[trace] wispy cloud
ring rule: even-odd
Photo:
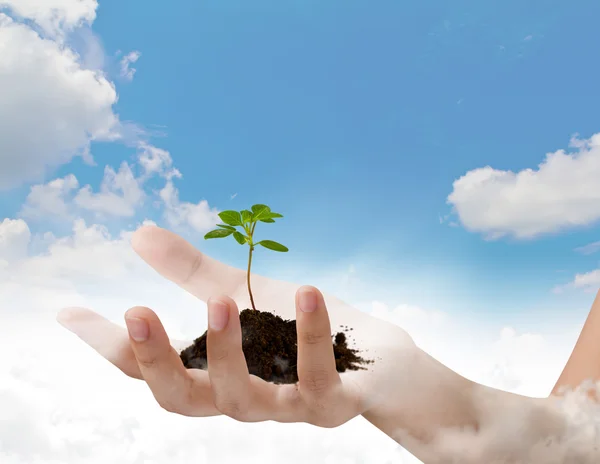
[[[141,55],[140,51],[133,51],[122,57],[120,61],[120,73],[121,77],[129,81],[132,81],[137,70],[131,66],[137,62]]]
[[[586,255],[589,255],[597,252],[600,251],[600,241],[597,241],[575,249],[576,252]]]

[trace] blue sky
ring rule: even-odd
[[[183,178],[175,181],[182,201],[196,203],[203,199],[220,210],[245,208],[254,203],[268,203],[286,219],[257,232],[286,244],[292,251],[286,256],[265,253],[256,260],[256,272],[310,280],[310,270],[356,268],[362,291],[376,300],[403,301],[481,319],[533,325],[542,318],[584,318],[593,294],[574,288],[557,295],[552,289],[600,266],[598,254],[582,255],[573,249],[600,240],[597,216],[589,218],[580,226],[520,239],[509,235],[488,241],[482,232],[468,230],[447,200],[455,180],[472,170],[489,166],[501,170],[537,169],[547,153],[568,148],[570,138],[577,132],[585,140],[600,130],[596,115],[600,97],[596,90],[599,64],[595,58],[600,35],[596,25],[600,4],[589,1],[506,1],[487,7],[476,1],[368,2],[262,1],[178,2],[167,7],[162,2],[101,2],[92,28],[106,55],[105,72],[115,83],[120,100],[113,107],[123,121],[131,121],[155,134],[151,143],[168,151]],[[83,185],[99,186],[107,163],[117,169],[122,161],[135,162],[136,150],[124,143],[92,143],[96,166],[88,166],[79,158],[50,170],[38,183],[73,173]],[[232,243],[203,243],[201,231],[188,231],[187,237],[207,252],[232,264],[244,266],[244,254]],[[2,194],[0,213],[6,217],[17,217],[33,181]],[[166,226],[160,209],[146,204],[132,217],[104,221],[114,231],[148,217]],[[132,83],[118,77],[119,50],[141,52]],[[31,222],[31,231],[63,230],[66,224]],[[164,179],[154,179],[145,186],[148,191],[162,188]],[[82,36],[70,37],[74,48]]]

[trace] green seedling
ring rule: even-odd
[[[256,246],[260,245],[268,249],[280,252],[288,252],[288,248],[281,244],[271,240],[262,240],[258,242],[254,242],[254,234],[257,222],[274,223],[276,218],[282,218],[282,214],[272,212],[268,206],[260,204],[256,204],[251,207],[251,211],[247,210],[237,211],[229,210],[219,213],[220,218],[224,224],[217,224],[218,229],[213,230],[207,233],[204,237],[206,239],[223,238],[231,236],[241,245],[249,244],[249,252],[247,272],[247,284],[249,295],[253,310],[256,310],[250,283],[251,268],[253,252]],[[236,227],[242,227],[243,233],[237,230]]]

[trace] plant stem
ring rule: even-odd
[[[249,293],[251,303],[253,311],[254,310],[256,310],[250,283],[251,267],[252,259],[252,255],[254,248],[253,244],[250,246],[249,257],[247,275],[247,285]]]
[[[250,239],[249,244],[250,247],[247,274],[247,285],[251,303],[253,310],[256,310],[250,283],[251,269],[252,259],[252,255],[254,248],[253,237],[254,229],[256,225],[255,222],[252,226],[248,227],[247,232]]]

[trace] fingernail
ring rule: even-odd
[[[299,303],[300,309],[304,312],[312,312],[316,310],[317,304],[317,296],[313,289],[301,289],[299,292]]]
[[[132,318],[126,317],[125,319],[128,330],[131,338],[138,342],[142,342],[147,340],[149,335],[149,329],[148,324],[145,320],[137,318]]]
[[[227,326],[229,318],[229,309],[228,305],[223,302],[219,300],[210,300],[208,306],[208,321],[209,327],[213,330],[218,331],[223,330]]]

